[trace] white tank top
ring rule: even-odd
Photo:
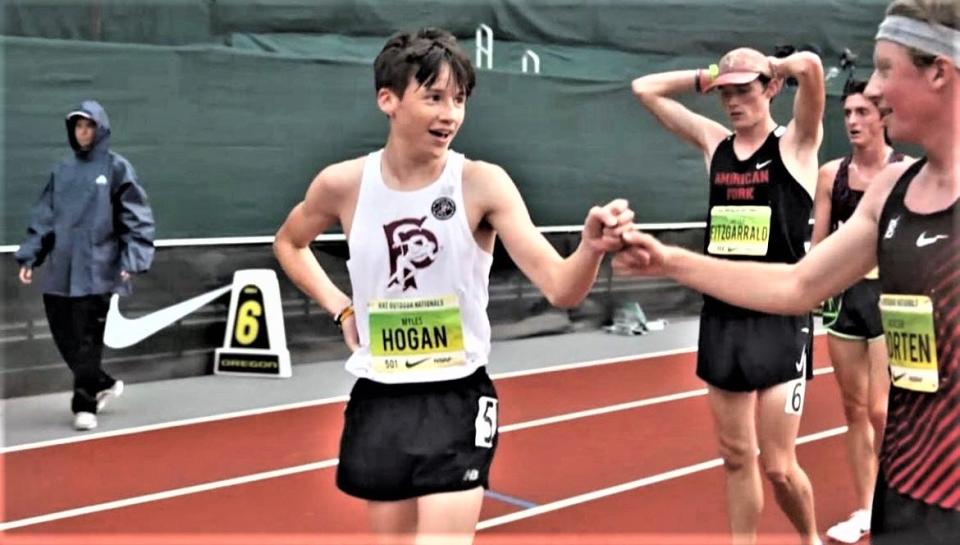
[[[386,383],[402,383],[450,380],[465,377],[487,363],[490,349],[490,326],[487,314],[489,274],[493,256],[478,246],[468,223],[462,188],[463,155],[450,150],[441,176],[426,187],[412,191],[398,191],[386,187],[381,172],[382,150],[369,154],[365,160],[359,194],[348,243],[350,254],[348,262],[360,347],[347,361],[346,370],[356,376]]]

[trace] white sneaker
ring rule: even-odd
[[[81,431],[90,430],[96,428],[98,424],[96,415],[89,412],[77,412],[75,416],[73,425],[76,430]]]
[[[831,527],[826,533],[829,538],[835,541],[849,544],[853,544],[857,542],[870,532],[871,514],[870,510],[861,509],[852,513],[848,519],[837,524]]]
[[[111,399],[119,397],[122,395],[124,388],[124,383],[120,380],[116,380],[113,386],[97,393],[96,397],[97,401],[97,411],[103,410]]]

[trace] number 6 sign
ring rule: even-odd
[[[214,370],[216,374],[289,378],[292,373],[286,342],[278,281],[275,271],[267,269],[236,270],[233,280],[228,319],[223,348],[215,349]]]

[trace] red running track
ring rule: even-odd
[[[542,505],[717,457],[705,397],[698,396],[512,431],[511,425],[561,414],[702,389],[704,385],[693,375],[694,353],[499,379],[497,385],[503,406],[500,423],[504,430],[491,481],[495,491]],[[5,520],[16,522],[25,518],[335,458],[342,419],[342,402],[9,453],[5,454]],[[124,542],[139,543],[164,535],[168,542],[242,543],[245,535],[261,535],[261,542],[316,542],[322,535],[345,544],[366,529],[362,503],[337,492],[333,484],[334,466],[327,467],[66,518],[10,530],[3,539],[30,540],[97,534],[94,543]],[[661,543],[693,533],[720,536],[726,532],[721,470],[713,469],[481,531],[478,544],[571,539],[578,543],[593,536],[604,544],[654,535]],[[814,481],[821,527],[841,517],[852,504],[840,438],[831,438],[800,447],[800,457]],[[843,425],[838,393],[833,378],[827,375],[811,382],[801,435]],[[763,531],[778,535],[789,530],[768,492]],[[488,521],[521,508],[488,498],[481,518]],[[819,365],[826,349],[816,350]]]

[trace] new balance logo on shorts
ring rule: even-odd
[[[472,468],[465,471],[462,481],[470,481],[470,482],[478,480],[480,475],[478,469]]]

